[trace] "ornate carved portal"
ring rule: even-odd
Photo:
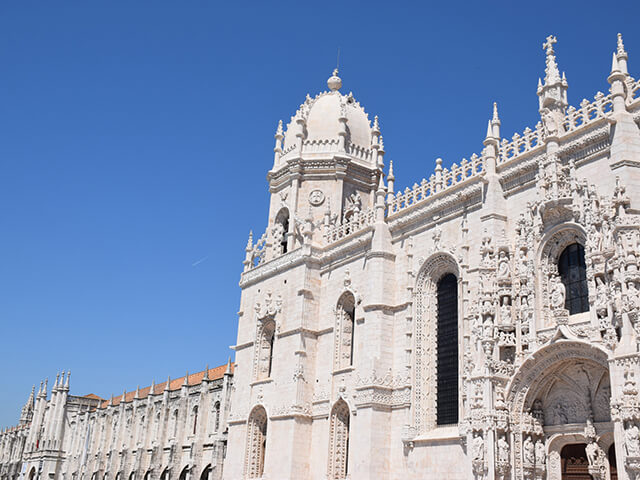
[[[334,406],[331,413],[330,422],[330,439],[328,469],[328,478],[334,480],[342,480],[347,478],[348,468],[349,428],[350,419],[348,405],[341,398]]]
[[[260,406],[256,406],[250,414],[247,424],[247,444],[245,458],[245,478],[259,478],[263,476],[267,434],[267,415],[265,409]]]
[[[512,381],[507,398],[510,409],[511,430],[514,449],[514,467],[516,479],[539,479],[546,478],[550,480],[593,478],[604,480],[608,478],[609,467],[606,453],[613,440],[613,424],[611,420],[611,387],[607,354],[600,348],[579,342],[561,340],[541,349],[536,355],[525,362]],[[564,457],[564,447],[582,443],[584,456],[577,455],[569,448],[571,455]]]

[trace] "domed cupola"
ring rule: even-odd
[[[373,127],[365,110],[355,99],[351,93],[345,95],[340,92],[342,81],[336,69],[327,81],[329,90],[312,97],[307,95],[305,102],[301,105],[286,127],[284,134],[279,129],[280,137],[284,139],[283,145],[276,145],[276,156],[273,170],[278,170],[287,160],[326,157],[335,154],[347,157],[356,163],[371,168],[379,168],[382,163],[382,158],[378,158],[380,135],[376,121]]]
[[[284,251],[289,251],[304,242],[300,225],[321,225],[328,217],[331,222],[346,220],[356,212],[370,212],[373,207],[376,192],[382,184],[384,149],[377,116],[371,122],[366,112],[350,93],[345,95],[340,92],[342,81],[336,69],[327,81],[328,89],[312,98],[309,94],[285,128],[280,121],[275,135],[274,164],[267,176],[271,197],[269,215],[269,226],[286,232],[286,240],[281,240]]]

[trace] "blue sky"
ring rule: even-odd
[[[498,2],[291,2],[54,2],[4,1],[0,9],[0,427],[14,424],[33,384],[64,369],[72,370],[72,393],[107,396],[164,379],[225,362],[235,341],[241,267],[249,229],[261,234],[266,224],[268,192],[265,176],[272,163],[273,135],[279,119],[288,120],[307,94],[323,91],[341,47],[340,68],[344,91],[352,91],[371,116],[379,114],[388,159],[393,159],[398,188],[410,185],[431,173],[437,156],[447,165],[480,150],[493,100],[499,103],[503,134],[509,136],[538,121],[536,84],[544,69],[543,39],[552,32],[559,38],[556,50],[559,66],[568,75],[570,104],[605,90],[617,31],[624,33],[631,75],[640,76],[640,2],[622,2],[618,10],[601,2],[557,2],[543,7],[538,3]]]

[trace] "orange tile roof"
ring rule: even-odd
[[[208,370],[208,375],[210,380],[216,380],[223,377],[228,364],[225,364]],[[205,370],[188,375],[188,385],[192,386],[201,384],[204,378]],[[170,380],[169,390],[173,391],[181,389],[185,380],[184,376]],[[161,394],[165,389],[167,381],[154,385],[153,395]],[[144,399],[150,394],[151,386],[147,386],[139,389],[139,398]],[[125,403],[133,401],[136,395],[136,390],[124,393]],[[122,402],[123,393],[117,396],[112,397],[113,405],[118,405]],[[106,408],[109,404],[111,400],[103,400],[99,408]],[[234,363],[231,363],[231,374],[234,370]]]
[[[105,400],[100,397],[92,393],[91,394],[85,395],[81,398],[95,399],[100,400]]]

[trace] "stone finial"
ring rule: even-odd
[[[489,120],[487,126],[487,130],[485,139],[489,139],[493,137],[492,127],[491,120]]]
[[[619,33],[617,35],[617,55],[622,56],[626,56],[627,54],[624,47],[622,35],[623,34]]]
[[[333,72],[332,76],[327,80],[327,84],[330,90],[333,91],[337,91],[341,88],[342,84],[342,80],[341,79],[338,75],[338,69],[336,68]]]
[[[205,370],[203,378],[203,381],[207,381],[210,380],[209,375],[209,366],[207,363]]]
[[[282,120],[279,120],[276,133],[275,136],[276,139],[280,138],[281,140],[283,137],[283,124]]]
[[[189,386],[189,373],[187,369],[185,377],[183,384],[185,387]]]
[[[134,399],[140,399],[140,392],[139,385],[137,385],[136,388],[135,392]]]
[[[149,395],[154,395],[155,393],[155,379],[153,379],[151,383],[150,389],[149,391]]]
[[[56,375],[56,379],[54,384],[52,388],[52,391],[57,390],[59,381],[60,374],[58,372]]]
[[[376,115],[374,118],[374,120],[372,130],[372,134],[377,135],[378,135],[382,132],[380,132],[379,121],[379,117]]]
[[[389,166],[389,170],[388,177],[387,175],[388,180],[395,180],[394,174],[393,171],[393,160],[390,160]]]
[[[552,35],[549,35],[543,45],[546,55],[545,84],[551,84],[556,82],[560,80],[560,75],[557,64],[554,50],[553,46],[557,41],[556,37]]]
[[[168,376],[165,388],[165,391],[170,391],[170,384],[171,380],[170,376]]]
[[[247,243],[246,250],[251,250],[253,246],[253,234],[251,229],[250,231]]]
[[[65,383],[65,389],[68,390],[69,390],[70,380],[70,371],[67,371],[67,375]]]
[[[122,396],[121,403],[124,404],[126,400],[126,389],[124,389],[123,392]]]

